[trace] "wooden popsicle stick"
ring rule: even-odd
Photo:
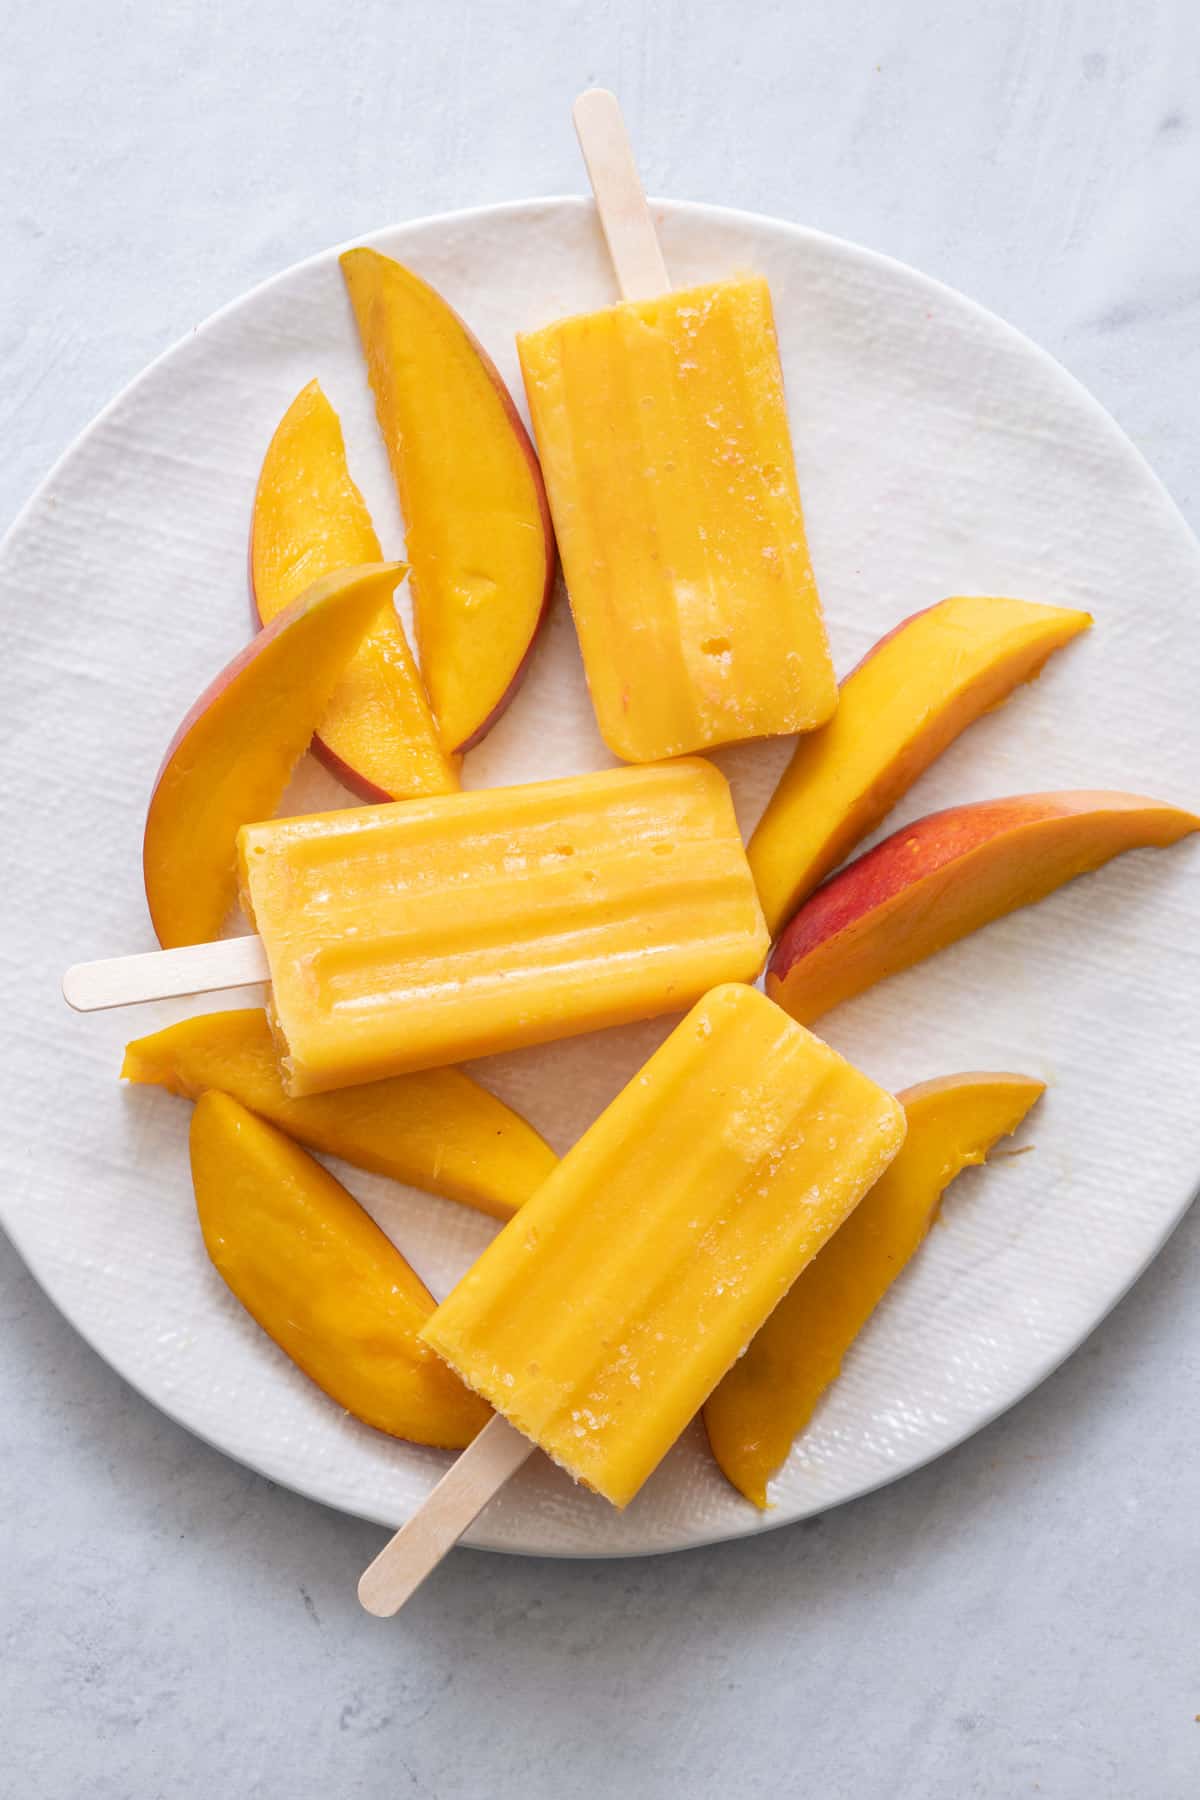
[[[670,281],[639,176],[633,152],[616,96],[606,89],[593,88],[580,95],[573,106],[573,119],[621,295],[626,300],[650,298],[668,291]]]
[[[67,970],[62,983],[63,996],[75,1010],[87,1012],[160,999],[192,995],[265,982],[270,979],[266,950],[258,936],[244,936],[220,941],[77,964]]]
[[[392,1617],[447,1554],[492,1497],[532,1453],[536,1445],[497,1413],[459,1457],[404,1526],[392,1537],[360,1577],[357,1592],[363,1608],[378,1617]]]

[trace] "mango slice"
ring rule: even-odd
[[[1182,809],[1138,795],[1107,791],[1077,791],[1008,797],[947,809],[906,825],[826,881],[797,912],[778,941],[767,970],[767,993],[804,1025],[878,981],[906,969],[1005,914],[1041,900],[1063,884],[1134,848],[1167,846],[1200,829],[1200,818]]]
[[[550,600],[556,563],[550,516],[539,465],[529,437],[500,375],[465,325],[435,290],[404,266],[370,248],[356,248],[342,255],[341,266],[360,332],[381,432],[389,455],[404,517],[419,658],[444,746],[452,754],[466,750],[484,736],[516,691]]]
[[[143,845],[143,874],[151,920],[163,948],[205,942],[217,938],[237,895],[236,841],[239,828],[273,814],[294,766],[314,735],[345,666],[387,606],[404,565],[374,563],[341,570],[312,584],[280,614],[218,675],[187,714],[168,749],[149,803]]]
[[[210,1259],[235,1296],[294,1363],[335,1401],[359,1420],[397,1438],[447,1449],[462,1449],[487,1422],[489,1410],[418,1337],[419,1330],[437,1303],[410,1266],[343,1186],[296,1144],[227,1095],[210,1090],[197,1101],[189,1137],[197,1212]]]
[[[361,1167],[473,1207],[496,1218],[507,1219],[541,1184],[558,1164],[554,1152],[525,1120],[459,1069],[447,1068],[402,1076],[299,1100],[288,1099],[282,1086],[274,1043],[262,1008],[201,1014],[128,1044],[120,1076],[131,1082],[160,1085],[188,1099],[196,1099],[207,1089],[220,1089],[306,1145]]]
[[[971,723],[1009,697],[1016,687],[1037,675],[1051,654],[1091,625],[1088,613],[1006,597],[956,596],[913,615],[880,640],[841,684],[838,711],[822,730],[802,738],[748,845],[748,855],[772,935],[806,896],[877,826],[912,784]]]
[[[767,1484],[784,1464],[795,1438],[805,1429],[822,1394],[839,1374],[844,1355],[892,1283],[920,1247],[936,1215],[943,1192],[965,1167],[983,1163],[996,1141],[1014,1131],[1044,1091],[1044,1083],[1023,1075],[968,1073],[927,1081],[898,1094],[909,1124],[906,1139],[896,1159],[800,1277],[705,1404],[703,1417],[713,1454],[729,1481],[759,1508],[767,1507]]]
[[[258,619],[266,625],[311,582],[345,566],[382,561],[382,552],[367,507],[349,472],[339,418],[315,380],[302,390],[285,414],[267,449],[255,497],[251,542],[251,582]],[[444,753],[421,680],[394,606],[384,609],[343,670],[311,748],[337,778],[366,801],[379,802],[455,791],[459,784],[456,766]]]

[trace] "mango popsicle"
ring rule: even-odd
[[[716,981],[755,979],[769,943],[726,784],[718,770],[699,759],[251,825],[239,837],[243,903],[264,943],[272,983],[270,1015],[286,1086],[293,1097],[458,1061],[685,1008]]]
[[[769,290],[762,277],[749,276],[626,302],[518,336],[519,354],[567,586],[599,728],[611,751],[636,763],[743,739],[808,730],[828,721],[838,696],[806,539],[789,430]]]
[[[575,1477],[620,1507],[630,1500],[813,1256],[889,1164],[906,1135],[903,1110],[888,1095],[751,987],[725,985],[700,1001],[484,1253],[424,1326],[422,1335],[467,1382]]]

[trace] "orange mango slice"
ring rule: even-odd
[[[901,829],[830,878],[798,911],[778,941],[766,973],[768,994],[806,1025],[876,982],[913,965],[995,919],[1040,900],[1066,882],[1133,848],[1170,845],[1200,828],[1200,818],[1177,807],[1134,794],[1091,790],[1018,796],[975,803],[928,815]]]
[[[794,1440],[806,1427],[821,1396],[839,1374],[845,1354],[893,1282],[920,1247],[936,1215],[943,1192],[964,1168],[982,1163],[998,1140],[1014,1131],[1045,1089],[1043,1083],[1023,1075],[970,1073],[927,1081],[897,1095],[907,1115],[907,1137],[895,1160],[801,1276],[709,1398],[702,1413],[714,1457],[731,1483],[759,1508],[767,1507],[767,1484],[784,1464]]]
[[[217,937],[237,895],[236,838],[241,826],[273,815],[293,768],[308,745],[345,667],[386,606],[403,569],[401,564],[375,563],[341,570],[314,583],[271,622],[215,679],[188,713],[172,741],[156,781],[147,815],[143,847],[145,891],[154,927],[163,948],[208,941]]]
[[[446,1068],[402,1076],[298,1100],[288,1099],[282,1085],[274,1042],[262,1008],[205,1013],[128,1044],[120,1076],[134,1083],[155,1084],[194,1101],[208,1088],[224,1091],[310,1148],[339,1157],[356,1166],[467,1205],[498,1219],[508,1219],[553,1171],[559,1159],[531,1125],[461,1070]]]
[[[337,1403],[359,1420],[395,1437],[448,1449],[462,1449],[486,1423],[490,1411],[417,1336],[437,1304],[411,1267],[343,1186],[300,1147],[227,1095],[210,1090],[196,1104],[190,1134],[191,1167],[198,1214],[209,1258],[234,1295],[291,1360]]]
[[[1008,698],[1016,687],[1037,675],[1051,654],[1091,625],[1088,613],[1006,597],[956,596],[911,616],[881,640],[841,684],[838,711],[823,729],[802,738],[748,845],[748,854],[769,927],[774,934],[808,894],[877,826],[912,784],[972,722]]]
[[[465,325],[435,290],[405,267],[369,248],[345,252],[340,261],[361,337],[381,430],[394,474],[405,523],[419,658],[443,742],[451,752],[465,751],[485,735],[515,693],[551,596],[555,565],[553,534],[541,473],[530,439],[499,374]]]
[[[266,625],[313,581],[343,567],[382,561],[382,551],[366,506],[349,472],[340,421],[315,380],[302,390],[285,414],[267,449],[255,497],[251,543],[251,580],[257,616]],[[457,767],[444,753],[421,680],[394,607],[384,608],[342,671],[311,748],[333,773],[365,801],[386,801],[457,790]]]

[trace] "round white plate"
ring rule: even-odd
[[[206,1261],[191,1205],[185,1106],[160,1090],[117,1088],[121,1044],[189,1010],[185,1004],[79,1019],[58,999],[58,976],[71,959],[152,947],[138,859],[144,806],[161,751],[189,702],[247,636],[246,542],[255,476],[270,433],[295,392],[316,374],[343,417],[352,462],[391,554],[403,538],[333,251],[287,272],[220,313],[159,361],[98,418],[46,481],[0,550],[5,625],[7,1084],[11,1122],[0,1151],[0,1201],[9,1230],[49,1294],[102,1355],[165,1411],[232,1456],[309,1496],[392,1525],[404,1519],[447,1464],[444,1455],[394,1442],[350,1420],[300,1375],[232,1299]],[[1024,1394],[1074,1348],[1146,1264],[1187,1206],[1200,1166],[1197,919],[1200,844],[1132,855],[831,1014],[823,1028],[837,1047],[891,1087],[958,1069],[1013,1068],[1045,1077],[1050,1089],[1019,1141],[1035,1149],[956,1183],[939,1230],[872,1320],[761,1515],[723,1482],[695,1426],[623,1516],[534,1458],[470,1534],[475,1544],[535,1554],[608,1555],[660,1551],[763,1530],[860,1494],[945,1450]],[[811,543],[840,671],[903,616],[953,592],[1003,592],[1091,608],[1097,629],[1056,658],[1041,680],[969,732],[905,800],[896,819],[983,796],[1056,787],[1121,787],[1197,802],[1200,550],[1134,447],[1060,367],[992,316],[905,267],[787,223],[687,204],[658,210],[669,268],[680,282],[759,268],[774,292]],[[614,297],[591,207],[568,198],[419,221],[370,240],[428,277],[466,317],[519,395],[513,331]],[[522,781],[604,765],[561,596],[527,682],[502,724],[466,764],[472,785]],[[669,1028],[661,1022],[495,1060],[481,1074],[565,1149]],[[443,1292],[492,1233],[466,1208],[337,1168],[436,1291]],[[722,755],[750,827],[787,753],[782,743]],[[350,802],[322,770],[305,765],[284,809]]]

